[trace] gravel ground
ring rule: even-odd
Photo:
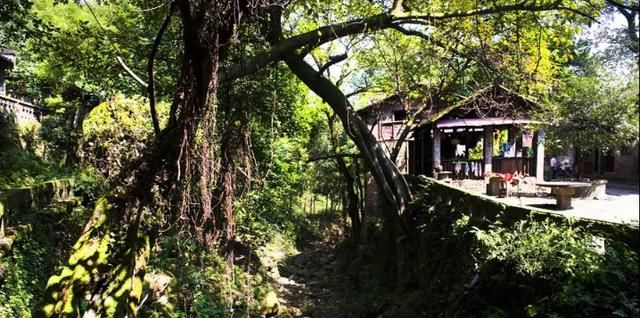
[[[572,209],[561,211],[555,209],[555,198],[550,195],[550,189],[537,187],[533,178],[520,183],[519,187],[511,187],[511,196],[504,198],[493,198],[501,202],[522,207],[529,207],[546,210],[573,216],[584,218],[596,219],[610,222],[639,224],[639,219],[640,197],[637,188],[612,184],[608,184],[606,190],[607,196],[601,200],[593,199],[572,199]],[[450,183],[476,193],[483,194],[486,192],[484,180],[455,180]]]

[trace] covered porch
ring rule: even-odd
[[[452,179],[482,179],[487,172],[508,174],[524,176],[535,176],[537,180],[542,180],[544,170],[544,132],[531,129],[532,120],[526,119],[494,118],[472,118],[458,119],[443,119],[429,125],[420,128],[414,135],[414,141],[409,143],[409,170],[411,174],[434,175],[434,172],[443,171],[450,174]]]

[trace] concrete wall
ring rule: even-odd
[[[639,154],[638,143],[629,152],[617,151],[614,152],[614,172],[609,174],[611,175],[632,181],[638,182],[639,170]]]
[[[639,156],[639,145],[637,144],[630,149],[613,151],[614,168],[613,171],[606,171],[604,163],[605,156],[597,151],[591,154],[585,154],[577,161],[577,168],[583,176],[595,179],[606,179],[613,182],[618,182],[639,184],[640,172],[639,167],[640,163]],[[599,159],[594,157],[599,156]],[[597,160],[598,165],[595,164]]]

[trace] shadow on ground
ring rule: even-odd
[[[352,317],[340,312],[345,308],[346,297],[352,289],[346,275],[336,256],[336,243],[345,236],[340,215],[334,212],[324,212],[308,216],[310,227],[302,231],[297,242],[298,253],[287,257],[278,267],[280,277],[276,279],[279,301],[287,309],[279,315],[286,317],[306,317],[319,318]]]
[[[558,208],[556,204],[549,204],[546,203],[542,204],[527,204],[527,206],[535,208],[539,208],[548,210],[567,211],[573,210],[575,208],[565,209],[562,210]]]

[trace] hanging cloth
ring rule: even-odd
[[[533,133],[530,131],[525,131],[522,136],[522,147],[524,147],[528,148],[532,147],[533,141]]]

